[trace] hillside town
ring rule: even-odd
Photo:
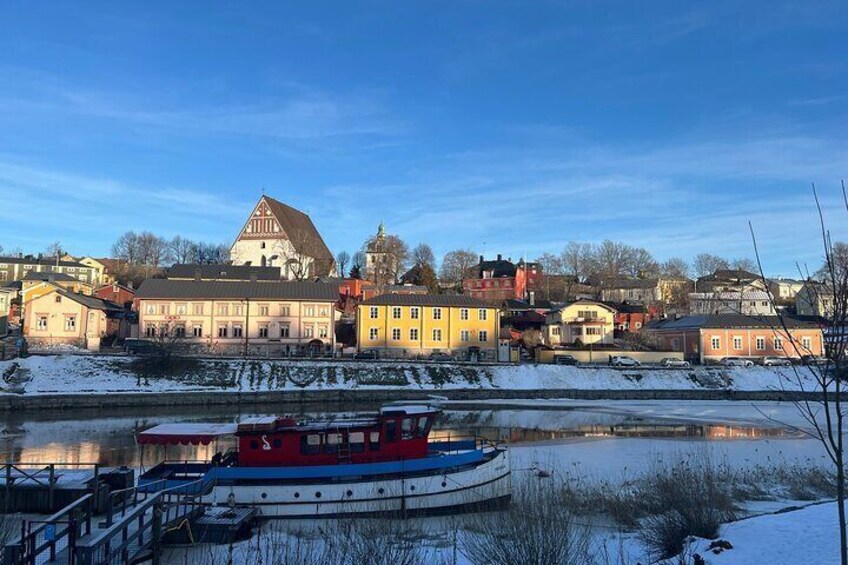
[[[8,357],[24,350],[152,353],[164,351],[212,357],[401,359],[501,363],[720,364],[761,364],[815,361],[826,352],[834,296],[814,275],[804,280],[764,275],[751,259],[728,260],[705,252],[689,262],[677,257],[658,263],[648,250],[609,240],[597,244],[569,243],[559,254],[547,253],[534,259],[479,255],[463,248],[445,254],[438,269],[433,251],[425,242],[413,248],[380,223],[373,235],[356,251],[339,250],[333,255],[310,216],[263,193],[230,246],[193,242],[177,236],[167,240],[148,232],[127,232],[112,246],[112,257],[74,255],[55,243],[49,253],[19,253],[0,255],[0,335],[5,335],[3,354]]]

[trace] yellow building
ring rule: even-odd
[[[498,309],[480,299],[459,295],[384,294],[362,302],[357,308],[357,342],[359,351],[377,350],[390,357],[404,357],[426,355],[435,352],[444,352],[460,358],[467,358],[475,354],[481,359],[496,360],[500,322]]]
[[[615,310],[604,303],[588,300],[577,300],[547,314],[543,332],[546,342],[551,345],[571,345],[578,341],[584,345],[595,344],[613,344],[614,332]]]

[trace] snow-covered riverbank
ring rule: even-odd
[[[19,364],[12,377],[19,383],[17,393],[27,395],[113,393],[150,393],[202,391],[231,392],[255,392],[317,390],[456,390],[460,389],[519,390],[600,390],[759,391],[791,391],[800,389],[793,369],[757,367],[746,368],[700,367],[679,370],[592,368],[546,365],[495,366],[401,362],[286,361],[193,359],[181,361],[164,371],[144,358],[64,355],[35,356],[15,361],[0,362],[0,373],[4,373],[15,363]]]

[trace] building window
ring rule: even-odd
[[[57,303],[61,303],[62,301],[62,297],[59,295],[58,294],[55,298],[54,302]]]
[[[733,339],[733,349],[738,351],[743,349],[742,338],[739,336],[734,336]]]
[[[268,316],[269,314],[269,306],[266,304],[263,304],[259,305],[259,315],[262,316]]]
[[[259,337],[262,338],[268,338],[269,333],[269,329],[267,325],[264,325],[259,327]]]
[[[310,325],[304,327],[304,337],[309,338],[315,337],[314,336],[314,327]]]
[[[280,337],[283,338],[288,338],[290,335],[290,326],[287,324],[285,324],[280,326]]]
[[[379,311],[378,307],[372,307],[374,306],[370,307],[370,318],[373,319],[377,319],[379,316]]]
[[[486,309],[479,309],[478,312],[478,319],[481,321],[486,321],[487,319],[487,313],[488,313]]]
[[[304,317],[315,317],[315,309],[314,305],[309,305],[304,308]]]
[[[561,335],[560,328],[559,326],[551,326],[551,334],[554,336],[559,336]]]
[[[469,318],[469,311],[467,308],[463,308],[461,309],[460,310],[460,320],[468,320]]]
[[[186,306],[186,304],[177,304],[175,309],[176,315],[185,315],[187,311]]]
[[[243,328],[242,326],[238,324],[234,324],[232,328],[232,334],[234,338],[239,338],[243,337]]]
[[[378,335],[379,329],[373,327],[369,329],[369,339],[372,340],[376,340],[378,339]]]
[[[774,337],[773,343],[775,351],[781,351],[783,348],[782,342],[782,338],[780,337]]]
[[[460,333],[460,341],[465,342],[471,341],[470,340],[470,331],[468,330],[461,330]]]
[[[401,319],[401,307],[393,307],[392,310],[392,318],[395,319]]]
[[[397,341],[401,340],[401,329],[399,328],[392,328],[392,340]]]
[[[280,316],[285,317],[289,317],[290,315],[290,305],[286,304],[280,306]]]
[[[146,337],[151,338],[155,338],[156,336],[156,326],[151,324],[148,324],[145,329],[145,333]]]
[[[218,327],[218,337],[221,338],[227,338],[228,336],[228,329],[226,325],[223,325]]]
[[[76,329],[76,317],[74,316],[69,316],[65,318],[65,330],[68,331],[75,331]]]
[[[433,341],[437,341],[437,342],[442,340],[442,330],[437,328],[433,330],[432,335],[433,337]]]
[[[145,309],[145,313],[148,315],[155,315],[156,311],[156,306],[153,304],[147,304]]]
[[[47,330],[48,322],[48,320],[47,316],[38,316],[37,321],[37,327],[36,325],[37,330],[41,330],[42,331]]]
[[[227,316],[229,312],[229,305],[227,304],[219,304],[218,307],[218,315],[221,316]]]
[[[419,308],[417,307],[411,307],[410,310],[410,318],[415,320],[419,319]]]
[[[419,337],[419,332],[418,328],[410,328],[409,336],[411,341],[418,341]]]
[[[766,341],[765,337],[759,336],[757,336],[755,342],[755,346],[758,351],[764,351],[766,348]]]
[[[589,319],[597,319],[598,317],[598,311],[589,310],[587,311],[578,311],[577,316],[578,318]]]
[[[321,338],[327,338],[328,336],[328,327],[323,325],[320,325],[318,329],[318,337]]]
[[[488,334],[487,330],[480,330],[478,333],[478,341],[483,343],[488,342]]]
[[[161,304],[159,307],[159,314],[162,315],[168,315],[169,313],[169,305],[165,304]]]
[[[193,304],[192,309],[193,315],[198,316],[202,316],[204,311],[204,306],[201,302],[200,304]]]
[[[202,325],[194,325],[192,329],[192,333],[195,338],[201,338],[202,336]]]
[[[185,326],[179,325],[174,328],[174,336],[177,338],[185,338],[186,335]]]
[[[675,351],[679,349],[679,339],[677,338],[675,338],[671,340],[671,346],[672,350],[676,350]]]
[[[319,310],[319,316],[322,317],[327,317],[328,315],[328,310],[326,306],[322,306]]]
[[[241,304],[235,304],[233,307],[233,315],[236,316],[243,316],[244,314],[244,306]]]
[[[601,328],[595,327],[588,327],[585,329],[585,333],[588,337],[588,335],[594,335],[598,336],[603,335],[603,331]]]
[[[805,352],[810,352],[812,348],[812,341],[810,337],[806,336],[801,338],[802,348]]]
[[[720,337],[715,336],[711,338],[711,348],[715,350],[719,349],[721,348],[721,344]]]
[[[442,318],[442,309],[440,308],[434,308],[433,311],[433,319],[436,320],[441,320]]]

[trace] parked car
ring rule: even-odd
[[[721,359],[721,365],[731,367],[751,367],[755,364],[750,359],[746,359],[741,357],[725,357]]]
[[[579,361],[573,356],[568,354],[564,354],[562,355],[558,355],[554,356],[554,363],[557,365],[564,365],[575,366],[579,365]]]
[[[638,360],[628,356],[623,355],[621,356],[613,356],[611,359],[610,364],[617,367],[637,367],[642,365]]]
[[[370,349],[364,350],[356,353],[353,357],[355,359],[380,359],[380,351],[376,349]]]
[[[787,358],[778,356],[765,356],[762,360],[762,366],[787,366],[791,365],[791,361]]]
[[[663,367],[673,367],[686,368],[690,367],[690,363],[684,360],[675,358],[663,358],[660,363]]]
[[[451,362],[455,361],[454,357],[444,352],[432,352],[429,356],[430,361],[443,362]]]
[[[828,363],[828,359],[826,357],[810,355],[803,355],[801,359],[802,364],[810,366],[826,365]]]

